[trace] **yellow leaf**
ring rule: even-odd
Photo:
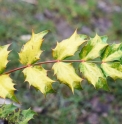
[[[30,40],[25,44],[21,50],[20,54],[19,52],[20,62],[25,65],[32,64],[39,60],[41,58],[39,58],[41,53],[43,52],[40,50],[40,49],[43,39],[42,39],[48,32],[49,31],[45,31],[38,33],[39,34],[35,34],[34,32],[32,32],[32,36]]]
[[[38,89],[44,94],[46,94],[50,92],[54,92],[53,88],[52,87],[52,82],[55,82],[48,77],[47,76],[47,71],[43,68],[39,66],[33,66],[35,67],[29,66],[31,67],[27,67],[27,68],[23,70],[23,72],[26,78],[25,81],[28,81],[30,85],[31,85]]]
[[[109,90],[106,79],[104,75],[101,70],[96,64],[88,62],[81,62],[79,68],[80,66],[80,72],[82,72],[82,73],[87,80],[96,88],[99,89],[97,88],[101,88],[105,90]]]
[[[111,62],[107,63],[102,63],[101,66],[102,70],[103,68],[104,74],[107,76],[105,77],[109,76],[114,79],[114,80],[119,78],[122,79],[122,64],[121,66],[120,62]]]
[[[104,52],[102,56],[102,61],[107,62],[116,60],[120,60],[122,57],[122,43],[118,43],[120,44],[113,44],[109,46],[108,45]]]
[[[1,75],[0,78],[0,97],[4,98],[9,97],[9,98],[14,96],[14,92],[15,88],[13,87],[14,85],[12,82],[12,80],[9,76],[8,74],[4,75]]]
[[[71,64],[71,63],[58,62],[54,64],[52,68],[54,70],[54,74],[56,74],[58,80],[59,80],[63,83],[70,87],[73,93],[74,93],[74,88],[77,89],[81,89],[81,84],[80,84],[82,80],[76,73],[75,70]]]
[[[106,46],[108,45],[101,37],[96,34],[96,36],[95,37],[90,39],[90,41],[88,41],[88,42],[82,49],[79,55],[82,60],[90,60],[94,59],[98,57],[100,57],[101,53]]]
[[[74,54],[77,50],[80,45],[85,42],[86,35],[81,35],[76,33],[78,32],[76,30],[74,33],[70,38],[66,39],[59,43],[57,43],[57,45],[55,49],[53,49],[53,56],[55,59],[62,60],[66,58],[67,57],[75,55]]]
[[[9,53],[9,51],[7,51],[7,50],[9,46],[10,45],[6,45],[4,46],[0,46],[0,61],[1,59],[0,64],[0,74],[2,74],[3,73],[6,66],[8,62],[7,58]]]

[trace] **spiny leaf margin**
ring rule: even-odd
[[[81,71],[83,75],[96,89],[100,89],[101,88],[107,91],[109,90],[106,79],[104,75],[101,70],[96,64],[88,62],[83,62],[82,63],[81,62],[79,66],[80,70],[80,73]]]
[[[103,36],[102,38],[96,34],[96,36],[95,37],[90,39],[91,40],[88,40],[87,44],[82,48],[80,53],[79,54],[81,60],[86,60],[84,61],[95,59],[99,57],[100,57],[101,53],[103,50],[108,44],[106,43],[106,39],[103,39]]]
[[[30,40],[25,44],[21,50],[21,52],[19,54],[20,62],[24,65],[28,65],[32,64],[36,62],[40,59],[40,56],[42,52],[40,49],[42,44],[43,40],[42,38],[48,33],[47,29],[46,31],[43,31],[37,34],[35,34],[32,30],[32,36]]]
[[[31,66],[29,67],[24,69],[23,72],[25,77],[25,81],[29,82],[30,87],[31,85],[35,87],[35,88],[39,90],[45,95],[48,93],[54,92],[53,87],[52,89],[52,84],[54,81],[48,77],[47,76],[47,71],[43,68],[40,66]]]
[[[53,50],[53,57],[58,60],[62,60],[68,57],[73,56],[76,51],[77,51],[79,46],[85,42],[87,40],[83,40],[87,37],[86,35],[78,34],[77,35],[77,31],[75,31],[73,35],[69,38],[62,41],[58,43],[58,41],[56,46]]]
[[[74,89],[82,89],[81,86],[81,84],[80,84],[82,80],[76,73],[74,68],[73,67],[71,63],[58,62],[54,64],[52,68],[54,70],[54,74],[58,77],[56,78],[62,82],[60,83],[63,83],[70,87],[73,93],[74,93]]]
[[[14,90],[15,90],[13,81],[12,80],[9,76],[8,74],[3,74],[5,75],[0,75],[0,97],[4,98],[8,97],[12,99],[12,97],[15,98],[14,95]],[[13,100],[14,100],[14,99],[13,98]]]

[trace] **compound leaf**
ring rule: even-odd
[[[107,76],[109,76],[114,79],[114,80],[118,78],[122,79],[122,64],[121,66],[120,62],[111,62],[109,63],[102,63],[101,66],[107,78]]]
[[[109,89],[107,84],[106,79],[104,76],[104,75],[101,70],[96,64],[88,62],[84,62],[80,64],[80,72],[82,72],[84,77],[96,88],[98,89],[99,88],[103,88],[101,89],[108,90]]]
[[[77,31],[74,32],[74,33],[70,38],[66,39],[59,43],[57,43],[57,45],[55,49],[53,49],[53,56],[55,59],[62,60],[66,58],[66,57],[73,56],[76,51],[77,51],[79,46],[83,43],[85,42],[86,35],[77,34]]]
[[[34,86],[36,88],[42,92],[42,93],[46,95],[47,93],[54,92],[53,88],[52,87],[52,82],[55,82],[48,77],[47,76],[47,71],[43,68],[39,66],[33,66],[35,67],[29,66],[31,67],[27,67],[27,68],[23,70],[23,72],[26,78],[25,81],[28,81],[30,85]]]
[[[111,46],[107,46],[107,47],[105,51],[102,56],[102,61],[106,62],[110,61],[119,60],[122,58],[122,43],[118,44],[112,44]]]
[[[105,48],[108,44],[106,42],[106,37],[102,37],[102,38],[96,34],[97,35],[93,38],[89,40],[91,41],[87,41],[89,42],[84,46],[79,55],[82,60],[89,60],[94,59],[100,56],[101,53],[104,47]]]
[[[21,52],[19,54],[20,62],[25,65],[33,64],[34,63],[39,60],[40,55],[42,52],[40,49],[43,39],[42,39],[48,32],[49,31],[45,31],[41,32],[37,34],[36,35],[33,31],[32,33],[32,36],[30,40],[25,44],[21,50]]]
[[[5,98],[7,97],[12,98],[13,97],[14,99],[13,95],[14,97],[14,92],[15,88],[13,87],[14,85],[11,78],[10,78],[8,74],[4,74],[6,75],[1,75],[0,78],[0,97]]]
[[[77,89],[81,89],[81,84],[80,84],[82,80],[76,73],[75,70],[71,64],[71,63],[58,62],[54,64],[52,68],[53,68],[54,72],[54,74],[56,74],[58,80],[59,80],[63,83],[70,87],[73,93],[74,93],[74,88]]]
[[[0,73],[1,75],[4,71],[4,69],[5,69],[8,62],[7,58],[9,53],[9,51],[7,51],[7,50],[9,46],[10,45],[3,45],[5,46],[0,46],[0,60],[1,58],[0,65]]]

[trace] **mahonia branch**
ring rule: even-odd
[[[42,62],[37,62],[40,58],[41,52],[42,54],[41,46],[43,41],[43,37],[49,32],[47,31],[43,31],[37,34],[33,33],[32,31],[32,36],[30,40],[26,43],[23,46],[18,54],[19,54],[19,59],[20,63],[25,66],[23,66],[4,72],[6,66],[8,62],[7,58],[8,58],[9,53],[8,49],[9,45],[5,45],[1,47],[0,52],[0,57],[2,61],[0,63],[0,87],[1,85],[3,91],[9,91],[7,92],[2,92],[0,93],[0,97],[6,98],[8,96],[14,96],[14,90],[15,90],[14,86],[13,81],[9,75],[10,74],[16,71],[21,70],[23,69],[23,73],[25,78],[25,81],[39,90],[45,95],[49,93],[54,91],[52,85],[53,82],[57,82],[48,77],[47,72],[41,65],[46,64],[52,63],[53,64],[52,69],[54,72],[54,74],[60,82],[67,85],[72,91],[74,94],[74,89],[82,89],[81,87],[81,83],[83,79],[81,76],[85,77],[88,81],[90,83],[97,89],[101,88],[105,90],[109,90],[109,88],[107,84],[107,78],[108,76],[114,79],[118,78],[122,79],[122,43],[114,44],[111,45],[107,43],[107,37],[105,36],[99,36],[96,34],[94,38],[89,38],[85,35],[81,34],[78,34],[76,30],[69,38],[57,43],[56,47],[52,50],[52,55],[55,60],[44,61]],[[74,56],[76,51],[78,51],[79,48],[79,60],[63,60],[66,58]],[[75,69],[71,63],[76,63],[75,62],[79,63],[78,67],[82,76],[79,75],[76,73]],[[100,60],[96,61],[97,58],[100,58]],[[82,46],[82,48],[79,47]],[[84,44],[83,46],[81,45]]]
[[[9,74],[19,70],[21,70],[30,66],[39,65],[51,63],[62,62],[68,62],[72,63],[76,62],[80,62],[81,63],[86,61],[84,60],[48,60],[50,61],[39,62],[31,65],[31,64],[24,66],[18,68],[12,69],[2,74]],[[86,62],[90,62],[93,63],[91,62],[96,63],[103,63],[100,61],[88,61]]]
[[[107,91],[109,90],[109,88],[107,82],[107,78],[108,76],[114,79],[122,79],[122,43],[114,44],[111,45],[107,43],[107,37],[105,36],[99,36],[96,34],[94,38],[89,38],[85,35],[79,34],[75,31],[72,36],[67,39],[66,39],[61,42],[57,42],[56,48],[52,49],[52,55],[55,60],[44,61],[42,62],[37,62],[40,58],[41,52],[42,54],[41,46],[43,41],[43,37],[49,32],[47,31],[43,31],[37,34],[36,35],[33,31],[32,36],[30,40],[26,43],[24,45],[19,53],[19,60],[22,65],[26,65],[16,68],[12,69],[6,72],[4,72],[6,66],[8,62],[8,57],[9,53],[8,49],[9,45],[0,46],[0,59],[1,57],[0,66],[0,89],[1,87],[0,97],[4,98],[8,97],[16,102],[18,102],[14,94],[14,90],[15,90],[13,81],[9,75],[10,74],[16,71],[21,70],[23,69],[23,73],[25,77],[25,81],[39,90],[45,95],[48,93],[54,92],[55,91],[52,86],[52,82],[57,82],[53,80],[48,77],[47,72],[41,65],[46,64],[53,63],[52,70],[53,68],[54,74],[60,82],[66,85],[71,89],[74,94],[74,89],[82,89],[81,84],[83,77],[97,89],[101,89],[101,88]],[[79,53],[79,59],[81,60],[64,60],[65,58],[74,56],[75,52],[78,51],[79,48],[84,42],[85,44],[81,49]],[[73,67],[71,63],[73,63],[75,62],[79,63],[79,69],[82,75],[83,76],[79,76],[75,71],[75,68]],[[98,58],[102,59],[100,61],[96,61],[94,60]],[[24,114],[28,113],[29,110],[26,110]]]

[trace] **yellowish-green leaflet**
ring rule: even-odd
[[[43,68],[39,66],[33,66],[35,67],[29,66],[31,67],[27,67],[27,68],[23,70],[24,76],[26,77],[25,81],[29,82],[29,84],[33,86],[39,90],[44,94],[46,95],[47,93],[54,92],[53,88],[52,87],[52,82],[55,82],[48,77],[47,76],[47,71]]]
[[[111,62],[109,63],[102,63],[101,66],[107,78],[107,76],[108,76],[114,79],[114,80],[118,78],[122,79],[122,64],[121,66],[120,62]]]
[[[4,46],[0,46],[0,73],[1,75],[4,71],[4,69],[5,69],[8,62],[7,58],[8,58],[9,51],[7,51],[7,50],[9,46],[10,45],[6,45]]]
[[[77,34],[77,31],[74,32],[74,33],[70,38],[66,39],[59,43],[57,43],[57,47],[56,45],[55,49],[53,49],[53,56],[55,59],[62,60],[66,58],[66,57],[73,56],[76,51],[77,51],[79,46],[83,43],[85,42],[86,35]]]
[[[105,79],[104,75],[101,70],[96,64],[87,62],[82,62],[84,63],[81,63],[79,67],[80,67],[80,72],[82,72],[83,76],[92,84],[94,84],[92,85],[96,88],[101,88],[105,90],[108,90],[108,86],[106,81],[106,77]]]
[[[54,64],[52,68],[54,70],[54,74],[58,77],[56,78],[62,82],[60,83],[63,83],[70,87],[73,93],[74,93],[74,88],[77,89],[81,89],[81,84],[80,84],[82,80],[76,73],[75,70],[71,64],[71,63],[58,62]]]
[[[10,78],[8,74],[4,75],[1,75],[0,78],[0,97],[4,98],[9,97],[15,96],[14,95],[14,89],[15,91],[14,85],[11,78]]]
[[[100,55],[102,51],[108,44],[104,41],[103,42],[103,38],[102,40],[101,37],[96,34],[97,35],[93,38],[89,40],[91,41],[87,41],[89,42],[84,46],[79,55],[82,60],[90,60],[94,59],[98,57],[100,57]]]
[[[20,62],[25,65],[33,64],[34,63],[40,59],[40,56],[42,52],[40,49],[43,39],[42,39],[48,32],[49,31],[45,31],[41,32],[37,34],[36,35],[33,31],[32,34],[32,36],[30,40],[25,44],[21,50],[21,52],[19,54]]]
[[[120,44],[112,44],[111,46],[107,46],[107,47],[102,56],[102,61],[107,62],[116,60],[120,60],[122,57],[122,43],[118,43]]]

